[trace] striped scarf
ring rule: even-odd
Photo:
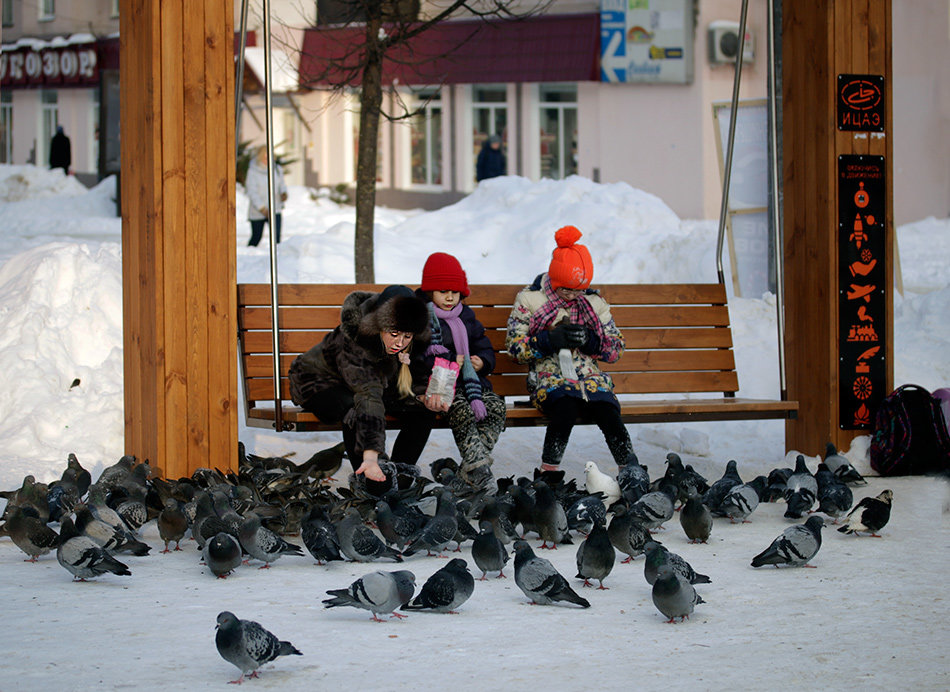
[[[601,344],[605,343],[605,335],[602,322],[598,317],[584,294],[569,302],[560,298],[551,286],[549,278],[545,273],[542,283],[542,289],[547,300],[530,318],[528,332],[529,336],[535,335],[552,327],[555,318],[559,311],[563,309],[569,314],[569,319],[572,324],[581,324],[593,330],[598,335]]]

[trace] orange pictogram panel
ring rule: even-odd
[[[870,425],[870,411],[865,403],[862,402],[854,414],[853,425],[856,427],[864,427]]]

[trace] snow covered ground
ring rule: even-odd
[[[827,526],[813,569],[752,569],[748,562],[788,525],[781,504],[761,506],[746,525],[717,521],[709,545],[688,545],[675,517],[660,539],[712,578],[691,621],[667,626],[652,604],[640,561],[615,567],[604,591],[588,591],[591,609],[530,606],[511,579],[480,582],[459,616],[414,614],[406,622],[372,623],[364,611],[322,608],[324,593],[384,564],[315,566],[311,558],[283,558],[269,571],[244,566],[225,582],[211,578],[191,543],[180,553],[127,558],[133,575],[75,585],[51,555],[31,565],[8,539],[0,539],[0,592],[6,605],[0,644],[8,654],[0,660],[0,690],[215,689],[237,675],[213,648],[215,616],[223,609],[260,623],[305,653],[266,665],[254,689],[309,689],[329,685],[368,689],[473,689],[521,686],[658,690],[684,684],[718,690],[752,687],[849,689],[950,688],[944,653],[950,640],[942,576],[950,568],[947,484],[928,478],[870,479],[868,487],[855,489],[855,499],[894,489],[894,511],[882,539],[846,537]],[[0,367],[6,386],[0,389],[0,489],[16,488],[28,472],[45,482],[60,476],[70,451],[96,476],[122,454],[122,343],[120,221],[113,216],[114,179],[88,190],[60,173],[24,166],[0,166]],[[658,198],[623,184],[601,185],[582,178],[538,182],[510,176],[485,182],[474,194],[452,207],[429,213],[378,210],[377,277],[380,282],[417,283],[425,257],[437,249],[458,255],[472,282],[528,282],[548,265],[555,229],[570,222],[580,228],[595,260],[595,282],[715,281],[715,221],[680,221]],[[950,384],[950,292],[946,258],[950,256],[950,220],[929,218],[897,229],[905,294],[895,296],[895,382],[914,382],[932,390]],[[789,464],[782,421],[631,426],[637,452],[655,477],[672,448],[712,481],[720,477],[725,459],[736,458],[743,479]],[[292,187],[279,256],[281,281],[352,281],[353,211]],[[742,396],[778,396],[774,296],[730,298]],[[257,455],[294,454],[298,460],[339,440],[334,434],[282,435],[241,426],[240,439]],[[527,474],[538,462],[542,430],[506,431],[496,449],[496,475]],[[568,475],[579,478],[589,458],[607,470],[609,456],[597,430],[577,428],[564,461]],[[267,247],[247,248],[246,198],[238,192],[238,280],[267,280]],[[448,432],[434,432],[421,463],[456,454]],[[416,556],[405,563],[421,583],[445,561]],[[576,571],[571,545],[545,555],[570,579]],[[865,436],[845,452],[860,471],[868,472]],[[161,545],[153,522],[143,532],[156,554]]]

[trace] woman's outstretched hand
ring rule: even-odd
[[[381,482],[386,480],[386,477],[379,466],[377,460],[364,458],[364,460],[360,466],[355,470],[355,475],[364,474],[366,478],[375,481]]]

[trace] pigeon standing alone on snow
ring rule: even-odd
[[[454,558],[428,578],[417,595],[410,601],[402,606],[400,610],[413,611],[425,611],[441,613],[456,613],[458,607],[470,598],[474,590],[474,579],[465,560],[460,558]]]
[[[821,545],[821,530],[825,521],[819,516],[810,516],[804,524],[792,526],[785,529],[781,535],[774,539],[768,548],[753,558],[751,565],[755,567],[771,564],[777,567],[780,565],[814,567],[806,564],[818,551]]]
[[[877,532],[886,525],[890,517],[893,495],[892,490],[888,489],[880,493],[876,498],[866,497],[861,500],[847,516],[847,524],[837,529],[842,533],[858,535],[862,532],[869,532],[872,537],[880,537]]]
[[[241,677],[231,682],[239,684],[243,682],[245,675],[254,678],[258,677],[257,669],[262,665],[285,655],[303,655],[288,641],[282,641],[255,621],[238,619],[234,614],[228,611],[222,611],[217,617],[215,641],[217,650],[223,659],[237,667],[241,672]]]
[[[654,604],[663,615],[669,618],[668,623],[673,623],[676,617],[687,620],[694,609],[695,605],[706,602],[698,594],[692,584],[675,572],[671,564],[663,564],[658,570],[657,577],[652,586],[652,599]]]
[[[546,605],[564,601],[586,608],[590,607],[590,603],[574,591],[566,580],[547,559],[536,556],[528,543],[522,539],[514,543],[515,552],[515,583],[534,604]]]
[[[401,570],[393,572],[378,571],[367,574],[351,583],[346,589],[329,590],[325,592],[333,598],[322,600],[326,608],[348,606],[368,610],[373,613],[373,621],[386,622],[378,617],[384,613],[391,613],[393,617],[402,618],[407,617],[395,612],[396,609],[405,604],[412,598],[415,586],[415,577],[412,572]]]

